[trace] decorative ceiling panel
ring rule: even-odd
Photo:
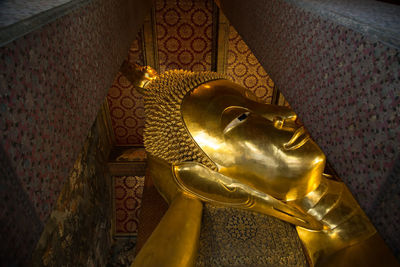
[[[107,97],[110,112],[110,116],[114,134],[116,145],[122,145],[143,144],[144,114],[144,109],[143,96],[137,92],[129,80],[122,75],[122,73],[118,73],[110,90]],[[145,63],[142,46],[142,39],[140,33],[137,38],[133,43],[129,51],[127,60],[132,63],[135,63],[143,66]]]
[[[260,64],[257,59],[243,40],[234,28],[235,27],[230,26],[229,39],[229,45],[227,67],[227,75],[235,82],[249,89],[258,97],[267,103],[271,103],[274,89],[274,84],[272,80]]]
[[[212,12],[213,4],[212,0],[157,0],[155,7],[159,63],[161,72],[172,69],[183,69],[197,71],[211,70],[212,31]]]

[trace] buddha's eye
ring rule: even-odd
[[[248,115],[248,111],[247,113],[244,113],[240,115],[237,119],[240,121],[242,121],[246,119],[247,119]]]
[[[223,131],[223,134],[225,134],[232,130],[234,128],[241,124],[245,121],[246,121],[250,113],[251,112],[245,112],[237,116],[237,117],[227,124]]]

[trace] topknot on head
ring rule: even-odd
[[[132,84],[141,94],[144,94],[147,86],[155,79],[157,78],[158,74],[156,70],[149,66],[141,66],[136,64],[132,64],[128,61],[124,61],[122,65],[120,70],[123,74]]]

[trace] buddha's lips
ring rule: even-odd
[[[294,150],[300,147],[306,143],[310,138],[309,134],[306,131],[304,127],[305,126],[302,126],[295,131],[290,140],[286,143],[283,146],[285,150]]]

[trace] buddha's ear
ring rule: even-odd
[[[174,164],[172,168],[175,181],[181,190],[204,201],[237,208],[251,210],[261,213],[273,216],[293,224],[314,230],[318,230],[322,229],[322,224],[309,215],[285,203],[236,180],[215,171],[198,162],[182,162],[184,163]]]
[[[242,190],[238,190],[239,184],[232,179],[211,169],[200,163],[192,161],[193,162],[185,162],[173,165],[174,179],[181,188],[184,191],[194,195],[204,201],[210,202],[214,202],[218,204],[233,206],[241,205],[245,205],[249,198],[248,194]]]

